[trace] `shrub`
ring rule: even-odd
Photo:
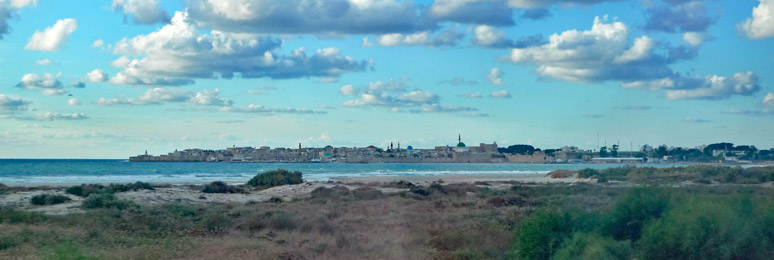
[[[605,176],[601,176],[597,179],[597,183],[606,183],[608,182],[608,178]]]
[[[34,196],[31,199],[31,204],[36,205],[52,205],[61,204],[67,202],[71,200],[69,197],[61,195],[47,194],[42,194]]]
[[[594,169],[586,168],[587,169],[583,169],[578,172],[578,178],[591,178],[592,176],[599,175],[599,171],[598,171]]]
[[[416,185],[410,182],[403,180],[399,180],[401,181],[394,181],[387,184],[386,187],[399,188],[409,189],[415,187],[416,187]]]
[[[293,172],[283,169],[278,169],[276,170],[262,173],[257,175],[250,180],[246,183],[251,186],[266,186],[270,187],[284,185],[294,184],[298,184],[303,183],[302,173],[298,171]]]
[[[3,190],[8,188],[8,186],[2,183],[0,183],[0,190]]]
[[[216,181],[208,184],[204,185],[201,191],[205,193],[242,193],[245,192],[241,189],[235,186],[231,185],[229,185],[221,181]]]
[[[768,257],[755,256],[770,250],[770,246],[762,243],[761,239],[754,236],[758,230],[771,227],[753,227],[750,218],[742,217],[740,212],[727,202],[716,199],[700,198],[702,199],[690,199],[676,206],[662,218],[645,227],[642,238],[637,244],[641,254],[641,259],[764,259]]]
[[[431,190],[428,189],[423,187],[415,187],[411,189],[410,188],[410,192],[421,196],[428,196],[432,194]]]
[[[572,176],[573,174],[573,172],[572,171],[564,170],[556,170],[548,173],[547,176],[551,178],[568,178]]]
[[[323,199],[332,198],[337,198],[348,195],[349,191],[346,187],[338,185],[332,188],[320,187],[319,187],[315,189],[311,192],[311,197],[314,199],[325,198]]]
[[[594,228],[593,219],[597,218],[590,215],[582,215],[572,214],[571,211],[557,212],[542,210],[534,213],[520,223],[515,230],[516,238],[511,254],[521,259],[551,259],[554,254],[564,241],[571,236],[573,232]]]
[[[669,198],[665,191],[653,188],[635,188],[628,193],[623,199],[619,200],[610,216],[610,220],[606,227],[609,234],[613,235],[616,239],[623,240],[629,239],[634,241],[640,238],[642,228],[647,222],[661,217],[667,209],[669,202]]]
[[[155,189],[151,184],[143,182],[138,181],[134,183],[124,184],[113,184],[111,183],[107,188],[110,192],[115,193],[119,192],[136,191],[145,189],[146,190],[155,190]]]
[[[123,210],[132,207],[137,207],[137,205],[130,201],[122,200],[117,199],[114,194],[93,194],[88,197],[82,202],[82,207],[86,209],[96,209],[100,208],[113,209]]]
[[[87,197],[92,194],[97,193],[101,193],[106,192],[105,187],[105,186],[98,184],[80,184],[82,185],[74,186],[70,187],[66,189],[66,193],[82,197]]]
[[[362,200],[371,200],[378,199],[386,197],[385,196],[381,191],[373,188],[367,187],[362,187],[353,190],[352,193],[355,198]]]
[[[623,259],[631,259],[632,249],[628,241],[617,241],[608,237],[604,237],[593,233],[575,233],[572,238],[565,242],[559,250],[555,253],[554,259],[577,259],[582,260]]]

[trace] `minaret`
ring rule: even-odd
[[[394,149],[393,148],[393,143],[391,142],[390,146],[390,150]]]
[[[458,142],[461,142],[461,135],[462,134],[458,135]]]
[[[301,150],[302,149],[301,144],[300,142],[298,145],[298,149]]]

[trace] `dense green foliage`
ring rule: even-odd
[[[514,232],[516,239],[510,255],[513,259],[725,259],[772,259],[774,255],[774,232],[770,229],[774,221],[774,205],[766,198],[756,197],[743,190],[734,194],[692,194],[687,192],[657,188],[635,188],[617,202],[612,209],[601,214],[574,209],[542,210],[534,213],[519,223]]]
[[[283,169],[279,169],[271,171],[265,172],[257,175],[250,180],[246,183],[251,186],[265,186],[270,187],[284,185],[294,184],[298,184],[303,183],[302,173],[298,171],[293,172]]]
[[[66,189],[66,193],[82,197],[87,197],[93,194],[98,193],[102,193],[111,194],[120,192],[135,191],[144,189],[147,190],[154,190],[154,188],[150,183],[138,182],[126,184],[110,184],[106,186],[98,184],[82,184],[77,186],[73,186]]]
[[[96,209],[100,208],[111,209],[116,209],[121,210],[138,207],[132,201],[121,200],[115,197],[115,195],[107,193],[96,193],[98,194],[93,194],[86,198],[82,203],[82,207],[86,209]]]
[[[243,193],[246,192],[242,189],[238,187],[231,185],[229,185],[221,181],[216,181],[208,184],[204,185],[201,191],[205,193]]]
[[[39,195],[33,196],[30,201],[32,205],[52,205],[61,204],[72,200],[69,197],[61,195],[49,194],[41,194]]]

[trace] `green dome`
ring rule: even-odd
[[[457,147],[466,147],[466,146],[463,142],[459,142],[457,145]]]

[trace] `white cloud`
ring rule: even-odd
[[[751,72],[737,73],[730,78],[723,77],[715,75],[702,78],[682,78],[671,88],[678,88],[674,90],[666,90],[666,98],[672,100],[681,99],[705,99],[712,100],[725,99],[733,95],[751,95],[760,90],[758,76]]]
[[[113,0],[113,8],[116,10],[123,10],[126,17],[127,16],[131,16],[134,22],[138,24],[144,24],[167,23],[169,22],[170,18],[166,11],[160,8],[158,0]]]
[[[177,12],[169,24],[152,33],[122,40],[115,45],[114,52],[126,56],[143,56],[137,59],[121,57],[111,64],[124,69],[110,79],[110,83],[136,85],[176,85],[193,84],[193,79],[232,78],[236,73],[245,78],[267,77],[274,78],[336,77],[345,73],[362,71],[373,64],[366,61],[359,61],[343,55],[335,48],[318,49],[314,55],[308,56],[303,48],[294,50],[287,56],[278,55],[271,51],[281,47],[282,43],[281,39],[270,37],[254,37],[213,31],[209,34],[202,34],[185,12]]]
[[[23,8],[29,6],[36,6],[38,1],[39,0],[0,0],[0,4],[10,3],[10,7],[17,9]]]
[[[81,103],[78,99],[74,98],[72,98],[68,100],[67,104],[70,106],[77,106],[81,105]]]
[[[702,45],[705,37],[700,33],[694,32],[685,32],[683,35],[683,40],[691,46],[693,47],[697,47]]]
[[[758,0],[760,1],[759,5],[753,8],[752,17],[750,17],[738,24],[738,26],[746,35],[748,37],[752,39],[760,39],[774,37],[774,0]]]
[[[767,106],[774,106],[774,93],[767,93],[763,100],[763,104]]]
[[[40,91],[45,95],[60,95],[65,94],[69,91],[63,90],[63,84],[57,79],[61,74],[56,74],[44,73],[42,76],[37,74],[30,73],[23,76],[21,82],[16,85],[16,87],[32,90],[36,90]]]
[[[450,29],[445,30],[436,35],[432,35],[430,31],[419,32],[412,34],[403,34],[397,33],[381,35],[375,43],[381,46],[421,46],[421,45],[433,47],[448,46],[452,46],[456,45],[458,41],[464,37],[464,34],[456,32],[454,27]],[[364,38],[362,47],[369,47],[374,45],[366,38]]]
[[[503,81],[501,77],[504,73],[498,68],[492,68],[486,76],[486,80],[493,84],[498,85],[502,85]]]
[[[656,44],[655,41],[646,36],[642,36],[642,37],[635,39],[633,46],[629,49],[625,51],[619,56],[614,59],[614,63],[628,63],[640,61],[650,58],[650,54]]]
[[[649,30],[668,32],[705,32],[709,26],[717,22],[719,16],[710,17],[703,0],[678,0],[676,1],[666,1],[665,4],[646,9],[647,17],[645,28]]]
[[[346,85],[341,87],[339,93],[343,96],[351,96],[355,95],[357,91],[355,87],[354,86],[350,84],[351,85]]]
[[[721,76],[689,77],[683,76],[669,68],[669,64],[679,60],[694,57],[696,48],[683,46],[676,48],[658,46],[657,42],[646,36],[637,37],[632,46],[628,48],[629,34],[627,26],[620,22],[605,23],[606,18],[596,17],[591,30],[587,31],[568,30],[560,34],[551,35],[548,44],[522,49],[512,49],[511,61],[518,63],[530,63],[538,66],[537,73],[560,80],[575,82],[587,82],[620,81],[622,86],[628,88],[647,88],[655,90],[665,90],[667,99],[723,99],[733,95],[751,95],[759,90],[757,77],[753,72],[735,74],[733,78],[728,79]],[[666,52],[668,56],[660,56]]]
[[[9,29],[8,20],[12,18],[12,17],[17,10],[13,10],[23,8],[27,6],[37,6],[37,0],[0,0],[0,40],[3,40],[3,35],[8,33]]]
[[[540,45],[545,43],[543,36],[539,34],[531,36],[527,36],[514,40],[507,39],[505,32],[494,27],[485,25],[480,25],[474,28],[474,35],[472,41],[473,44],[481,47],[490,48],[525,48],[537,45]]]
[[[413,109],[408,111],[414,113],[429,112],[439,112],[450,113],[463,112],[476,111],[477,109],[465,106],[443,106],[436,103],[434,104],[428,104],[420,106],[419,109]]]
[[[47,59],[42,59],[44,60],[40,60],[36,61],[36,64],[42,66],[49,66],[54,64],[51,60]]]
[[[397,96],[396,100],[413,103],[425,103],[434,102],[438,100],[438,96],[432,93],[425,91],[420,90],[416,90]]]
[[[63,44],[76,29],[78,25],[75,19],[68,18],[66,19],[58,20],[53,26],[49,27],[42,31],[36,31],[29,39],[24,49],[42,51],[55,51],[61,49]]]
[[[308,109],[292,108],[287,107],[285,108],[273,108],[252,104],[251,104],[245,107],[224,107],[220,109],[222,112],[245,113],[249,113],[266,114],[275,113],[298,114],[325,114],[328,112],[322,111],[317,111]]]
[[[11,97],[4,94],[0,94],[0,111],[24,111],[28,109],[28,105],[32,103],[31,101],[20,99],[22,98]]]
[[[444,80],[439,82],[442,83],[454,85],[474,85],[478,84],[478,81],[472,80],[466,80],[462,77],[456,77],[450,80]]]
[[[96,69],[86,74],[90,82],[103,82],[108,80],[108,74],[106,73],[101,69]]]
[[[485,46],[502,46],[500,45],[508,46],[510,45],[509,41],[506,39],[505,32],[497,29],[493,27],[485,25],[478,25],[474,30],[474,36],[473,40],[474,44]]]
[[[509,91],[505,90],[500,90],[502,91],[495,91],[490,94],[491,97],[496,98],[511,98],[511,95]]]
[[[204,90],[201,92],[197,92],[188,102],[191,104],[199,106],[232,106],[232,101],[219,96],[220,92],[217,88],[213,91]]]
[[[468,98],[481,98],[482,96],[482,94],[478,93],[464,93],[460,95],[460,96]]]
[[[80,120],[89,119],[89,117],[82,113],[61,114],[52,112],[43,112],[45,113],[40,113],[35,116],[39,120],[48,120],[52,121],[57,120]]]
[[[430,23],[420,15],[420,7],[409,1],[381,0],[286,0],[282,1],[270,0],[190,0],[188,5],[188,9],[194,19],[214,29],[224,31],[254,33],[308,34],[377,34],[418,32],[434,28],[436,24]]]
[[[93,42],[92,47],[102,47],[104,45],[104,41],[102,39],[98,39]]]
[[[105,98],[101,98],[97,100],[96,104],[101,106],[124,105],[158,105],[166,103],[183,103],[196,106],[230,106],[232,101],[219,96],[219,88],[212,91],[204,90],[201,92],[194,92],[185,90],[166,88],[155,88],[147,91],[136,98],[132,98],[118,97],[109,99]]]

